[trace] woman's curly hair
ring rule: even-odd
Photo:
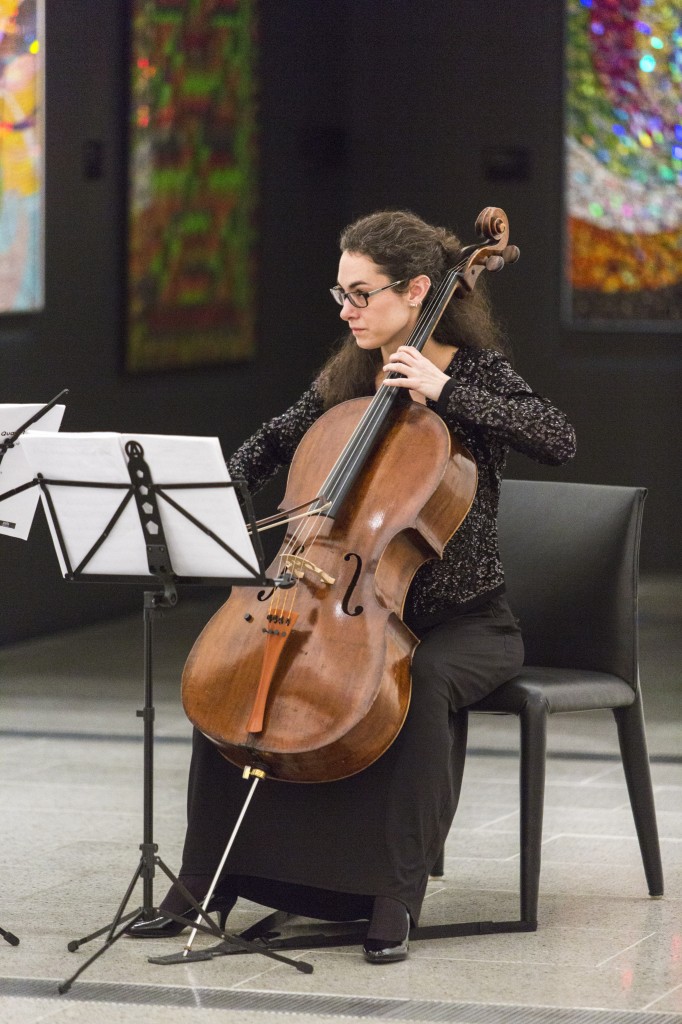
[[[412,278],[425,273],[430,279],[433,289],[437,288],[447,271],[458,264],[462,250],[461,241],[447,229],[430,225],[412,212],[404,210],[388,210],[374,213],[359,219],[344,229],[340,237],[340,250],[369,257],[389,279],[404,281],[395,290],[406,291]],[[475,289],[453,299],[446,305],[432,340],[444,345],[465,346],[507,352],[504,335],[493,315],[485,289],[480,281]],[[349,331],[321,370],[317,381],[327,409],[345,400],[373,393],[377,374],[383,364],[380,350],[366,351],[360,348]]]

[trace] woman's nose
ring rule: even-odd
[[[356,308],[350,301],[347,297],[344,297],[344,301],[340,311],[340,315],[341,319],[346,320],[350,319],[356,312]]]

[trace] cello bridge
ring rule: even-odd
[[[306,570],[319,578],[320,582],[330,585],[335,582],[335,578],[331,576],[322,569],[307,559],[300,556],[295,556],[291,555],[286,557],[285,562],[285,569],[293,574],[299,580],[304,578]]]

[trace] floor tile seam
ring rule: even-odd
[[[467,863],[474,862],[478,863],[483,862],[487,864],[503,864],[518,861],[520,857],[520,853],[516,853],[507,857],[484,857],[480,855],[474,856],[460,856],[452,852],[444,854],[446,863],[449,861],[453,863]]]
[[[469,895],[474,891],[484,892],[490,894],[518,897],[518,888],[511,885],[506,887],[495,884],[490,886],[481,885],[474,887],[462,888],[459,878],[456,883],[444,885],[443,889],[438,890],[437,894],[441,892],[449,892],[455,895],[459,893],[461,899],[468,899]]]
[[[670,989],[656,997],[656,998],[641,1008],[645,1011],[648,1011],[650,1007],[655,1005],[656,1003],[678,991],[682,991],[682,983],[674,986]],[[666,1011],[653,1011],[656,1012],[668,1012]]]
[[[638,836],[628,833],[618,833],[594,831],[590,832],[578,831],[567,831],[553,832],[545,820],[543,831],[543,843],[565,838],[591,839],[612,841],[617,840],[636,840]],[[518,838],[518,828],[501,829],[483,825],[472,828],[460,825],[457,831],[459,837],[463,842],[467,836],[486,837],[501,837],[512,836]],[[658,837],[660,842],[677,843],[682,843],[682,836],[667,835],[662,831],[659,821]],[[634,825],[631,818],[622,822],[634,829]],[[586,813],[586,809],[576,808],[576,813]],[[681,819],[682,815],[676,812],[668,812]]]
[[[596,968],[600,968],[605,965],[621,956],[625,953],[633,949],[657,935],[661,935],[659,931],[654,931],[642,937],[635,942],[629,945],[602,961],[595,965]]]
[[[518,818],[519,814],[518,809],[514,809],[489,821],[467,830],[474,833],[487,832],[494,834],[495,830],[491,830],[491,826],[510,819],[511,818]],[[500,834],[510,834],[510,833],[500,829]]]
[[[557,967],[557,959],[550,955],[548,959],[506,958],[498,955],[482,956],[476,955],[472,956],[451,954],[437,951],[432,953],[418,949],[419,939],[411,944],[411,952],[417,954],[412,958],[416,963],[423,960],[479,964],[499,964],[529,968],[533,968],[546,966],[553,969]],[[615,959],[639,944],[637,941],[616,954],[598,963],[594,963],[590,961],[580,962],[576,960],[563,962],[560,966],[564,969],[580,971],[584,973],[597,975],[603,973],[620,969],[609,965]],[[439,940],[422,940],[428,945]],[[323,952],[336,952],[326,950]]]
[[[625,787],[625,781],[624,777],[620,777],[616,781],[610,782],[603,781],[597,786],[581,787],[581,789],[612,791],[619,791],[626,792]],[[546,780],[545,790],[569,788],[573,791],[578,787],[575,779],[569,777],[562,779],[554,779],[550,778]],[[676,791],[682,787],[682,785],[674,783],[658,783],[654,782],[653,787],[655,792],[670,789]]]
[[[416,944],[411,943],[410,947],[412,963],[419,963],[424,961],[449,963],[515,966],[523,968],[536,968],[545,967],[557,969],[557,961],[552,959],[535,959],[531,961],[524,959],[509,959],[497,956],[484,957],[480,956],[465,956],[447,955],[440,953],[429,953],[416,950]],[[594,969],[588,964],[581,963],[577,964],[563,963],[562,968],[574,968],[587,973]],[[412,955],[416,952],[416,956]]]
[[[117,744],[126,743],[143,744],[143,735],[126,733],[64,732],[49,730],[0,729],[0,739],[39,740],[45,739],[50,740],[76,742],[109,742]],[[191,736],[181,736],[156,734],[154,738],[155,743],[161,745],[184,745],[191,746],[192,740]]]
[[[433,887],[431,891],[427,891],[424,896],[424,901],[443,894],[448,892],[448,886],[440,884],[437,888]],[[433,881],[430,885],[434,885]]]
[[[496,829],[484,826],[477,826],[473,828],[469,828],[459,825],[459,831],[463,836],[465,833],[472,834],[484,834],[488,836],[501,836],[518,835],[518,829]]]
[[[611,842],[615,840],[631,841],[633,837],[626,830],[622,833],[600,832],[569,831],[553,832],[550,825],[544,822],[542,845],[555,840],[574,839]],[[519,830],[511,828],[507,830],[482,828],[470,829],[460,827],[457,838],[462,841],[478,839],[509,837],[518,843]],[[659,822],[658,840],[660,844],[677,844],[682,843],[682,835],[674,835],[662,829]],[[630,821],[623,823],[634,828],[634,824]],[[49,811],[49,808],[42,808],[36,807],[36,809]],[[109,813],[124,813],[122,811]]]
[[[632,812],[630,803],[627,801],[614,808],[596,808],[588,810],[603,810],[604,813],[611,813],[616,812],[625,814],[630,816],[630,821]],[[656,817],[658,822],[664,816],[672,815],[682,819],[682,813],[677,810],[663,810],[659,807],[656,807]],[[654,796],[660,797],[663,787],[654,787]],[[666,788],[682,791],[682,786],[671,786]]]
[[[567,924],[553,922],[551,925],[543,925],[539,931],[524,933],[529,940],[541,943],[550,930],[553,937],[569,934],[583,933],[586,939],[594,938],[602,932],[607,937],[613,937],[614,926],[607,923],[603,925]],[[629,931],[633,941],[625,949],[621,949],[614,957],[620,955],[627,950],[653,937],[662,935],[662,930],[658,928],[642,936],[636,924],[620,931]],[[516,943],[519,933],[481,933],[472,937],[479,941],[485,937],[492,938],[498,943],[503,934],[509,934],[511,942]],[[447,939],[436,940],[432,939],[416,940],[416,942],[451,941]]]
[[[592,785],[596,782],[598,783],[602,780],[612,776],[620,767],[621,763],[621,759],[620,755],[615,755],[611,761],[608,767],[604,767],[601,771],[594,772],[586,778],[581,780],[576,783],[577,787],[582,788],[588,787]]]
[[[615,841],[621,842],[625,841],[632,842],[638,842],[638,838],[636,834],[632,835],[623,835],[611,833],[586,832],[557,832],[543,840],[543,845],[553,842],[560,839],[587,839],[591,840],[598,839],[605,840],[610,842]],[[682,837],[666,837],[659,834],[659,841],[675,844],[682,844]],[[507,835],[513,833],[500,832],[499,835]],[[488,834],[492,835],[497,834],[491,830]]]
[[[621,754],[617,751],[594,751],[549,749],[546,756],[548,760],[558,760],[596,762],[608,762],[617,765],[621,763]],[[519,751],[518,743],[512,747],[467,747],[467,756],[518,759]],[[651,763],[667,763],[682,764],[682,755],[675,753],[656,753],[648,755]]]
[[[613,782],[600,782],[599,785],[580,786],[576,779],[571,777],[556,779],[549,777],[545,783],[545,800],[553,797],[565,799],[567,790],[569,799],[577,800],[584,792],[620,795],[627,793],[624,776]],[[476,786],[495,786],[496,793],[503,786],[509,793],[518,791],[518,775],[508,776],[498,776],[486,772],[474,779],[470,778],[464,785],[461,800],[461,806],[476,806],[473,797],[473,792],[468,792],[467,787],[471,790]],[[675,793],[682,788],[682,784],[669,783],[665,788]],[[663,784],[653,783],[654,795],[664,789]],[[566,805],[570,808],[581,808],[582,804],[576,802]],[[502,800],[506,803],[510,797],[506,796]],[[625,803],[620,799],[617,807]],[[617,808],[611,807],[604,809],[613,810]],[[567,806],[563,803],[555,806]],[[580,794],[575,793],[579,788]]]

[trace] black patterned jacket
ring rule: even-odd
[[[409,591],[404,617],[418,632],[474,606],[504,591],[504,575],[497,542],[497,516],[501,478],[510,447],[543,464],[560,465],[572,458],[576,451],[575,432],[564,414],[533,390],[512,368],[505,356],[494,351],[460,347],[445,372],[450,376],[437,402],[427,401],[474,457],[478,468],[478,486],[474,502],[462,525],[447,544],[442,559],[434,559],[419,567]],[[281,468],[289,464],[303,435],[324,410],[316,382],[288,410],[263,425],[227,462],[231,477],[243,477],[253,494]]]

